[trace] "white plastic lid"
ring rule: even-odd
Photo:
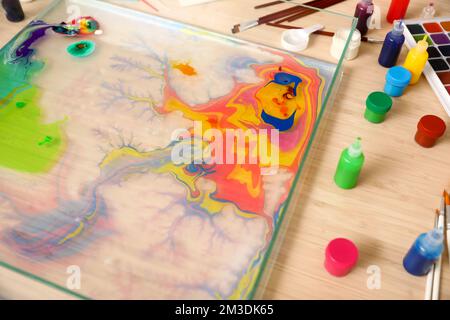
[[[402,35],[404,32],[404,25],[402,20],[397,20],[394,22],[394,26],[392,30],[392,34],[397,35]]]

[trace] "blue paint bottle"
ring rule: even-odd
[[[443,234],[442,229],[434,229],[426,233],[421,234],[416,240],[404,258],[403,263],[404,268],[411,274],[417,276],[422,276],[427,274],[443,252]]]
[[[398,21],[395,21],[393,29],[387,34],[378,60],[380,65],[389,68],[395,65],[397,61],[403,45],[405,41],[404,30],[404,26],[402,20]]]

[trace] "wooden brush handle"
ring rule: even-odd
[[[289,8],[270,14],[267,15],[259,18],[258,21],[259,24],[263,24],[272,21],[297,13],[301,10],[305,8],[297,6],[296,6]]]
[[[263,4],[255,6],[254,9],[258,9],[267,7],[283,3],[285,3],[285,1],[274,1],[270,2]]]

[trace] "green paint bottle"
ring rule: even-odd
[[[344,189],[350,189],[355,187],[357,183],[361,170],[363,166],[365,157],[362,151],[361,142],[361,138],[358,137],[354,143],[349,147],[343,150],[336,171],[334,178],[336,184],[340,187]]]

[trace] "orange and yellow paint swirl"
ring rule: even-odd
[[[280,133],[279,140],[279,170],[291,173],[290,178],[286,183],[287,190],[291,189],[291,184],[297,171],[311,137],[318,115],[321,111],[321,100],[324,81],[316,69],[305,67],[298,61],[286,55],[282,63],[274,65],[255,65],[254,68],[261,82],[256,84],[237,84],[229,94],[204,104],[192,106],[182,101],[170,86],[165,87],[164,104],[157,109],[160,114],[179,111],[189,120],[201,122],[203,134],[209,129],[213,128],[221,131],[225,137],[227,129],[257,130],[274,128],[265,122],[261,117],[263,110],[269,114],[284,119],[294,114],[294,124],[291,129]],[[264,217],[267,221],[266,247],[256,254],[246,273],[242,278],[235,291],[229,298],[245,298],[252,290],[267,249],[273,238],[273,231],[276,227],[285,204],[287,193],[280,198],[275,212],[271,212],[265,205],[266,194],[264,188],[264,180],[261,171],[264,165],[259,162],[255,164],[217,164],[207,170],[203,170],[200,176],[198,170],[189,170],[188,165],[181,167],[169,162],[157,170],[161,172],[169,172],[188,188],[188,200],[195,203],[211,214],[217,214],[228,204],[233,204],[241,216],[248,218],[259,216]],[[296,96],[285,96],[292,95],[292,87],[270,82],[280,70],[303,79],[298,87]],[[202,191],[197,185],[199,178],[213,181],[216,187],[215,191]],[[231,150],[223,150],[224,155]]]

